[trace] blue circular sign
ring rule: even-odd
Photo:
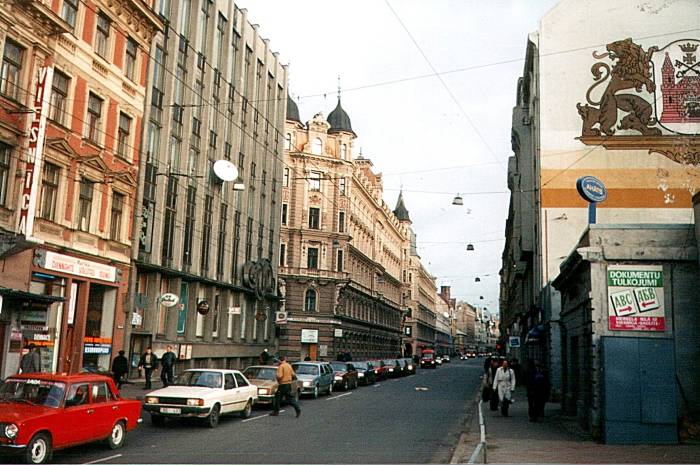
[[[607,191],[602,181],[592,176],[585,176],[578,179],[576,183],[577,190],[583,199],[591,203],[597,203],[605,201],[607,198]]]

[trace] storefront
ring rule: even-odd
[[[6,269],[12,269],[0,279],[0,294],[3,298],[0,320],[0,335],[2,346],[2,358],[0,362],[3,377],[17,372],[21,356],[30,343],[39,347],[42,358],[42,371],[53,372],[78,372],[82,370],[109,371],[113,351],[120,349],[114,347],[115,334],[123,331],[123,312],[118,312],[125,289],[120,289],[125,282],[122,276],[129,271],[125,268],[91,260],[75,255],[63,254],[41,248],[31,249],[6,258],[4,265]]]

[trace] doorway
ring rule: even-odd
[[[132,378],[139,377],[138,372],[138,366],[141,358],[141,354],[145,353],[146,348],[151,347],[151,340],[152,336],[149,334],[132,334],[130,343],[129,360],[129,377]]]

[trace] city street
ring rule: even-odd
[[[418,370],[417,375],[391,380],[347,392],[334,392],[332,396],[322,396],[316,400],[305,398],[301,401],[303,415],[296,420],[293,409],[289,408],[277,417],[270,417],[268,408],[255,409],[251,418],[246,421],[236,417],[223,418],[218,428],[212,430],[197,422],[175,421],[167,423],[165,427],[153,427],[146,415],[142,425],[128,436],[126,445],[121,449],[113,451],[98,443],[58,452],[53,456],[56,463],[236,463],[447,463],[461,432],[468,406],[478,384],[483,359],[467,361],[454,361],[434,370]],[[428,390],[415,390],[423,386]]]

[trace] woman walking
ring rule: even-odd
[[[514,371],[510,368],[507,360],[504,360],[502,365],[496,372],[493,385],[494,390],[497,391],[498,398],[500,402],[501,412],[502,416],[508,416],[508,410],[512,397],[512,393],[515,389],[516,383],[515,375]]]

